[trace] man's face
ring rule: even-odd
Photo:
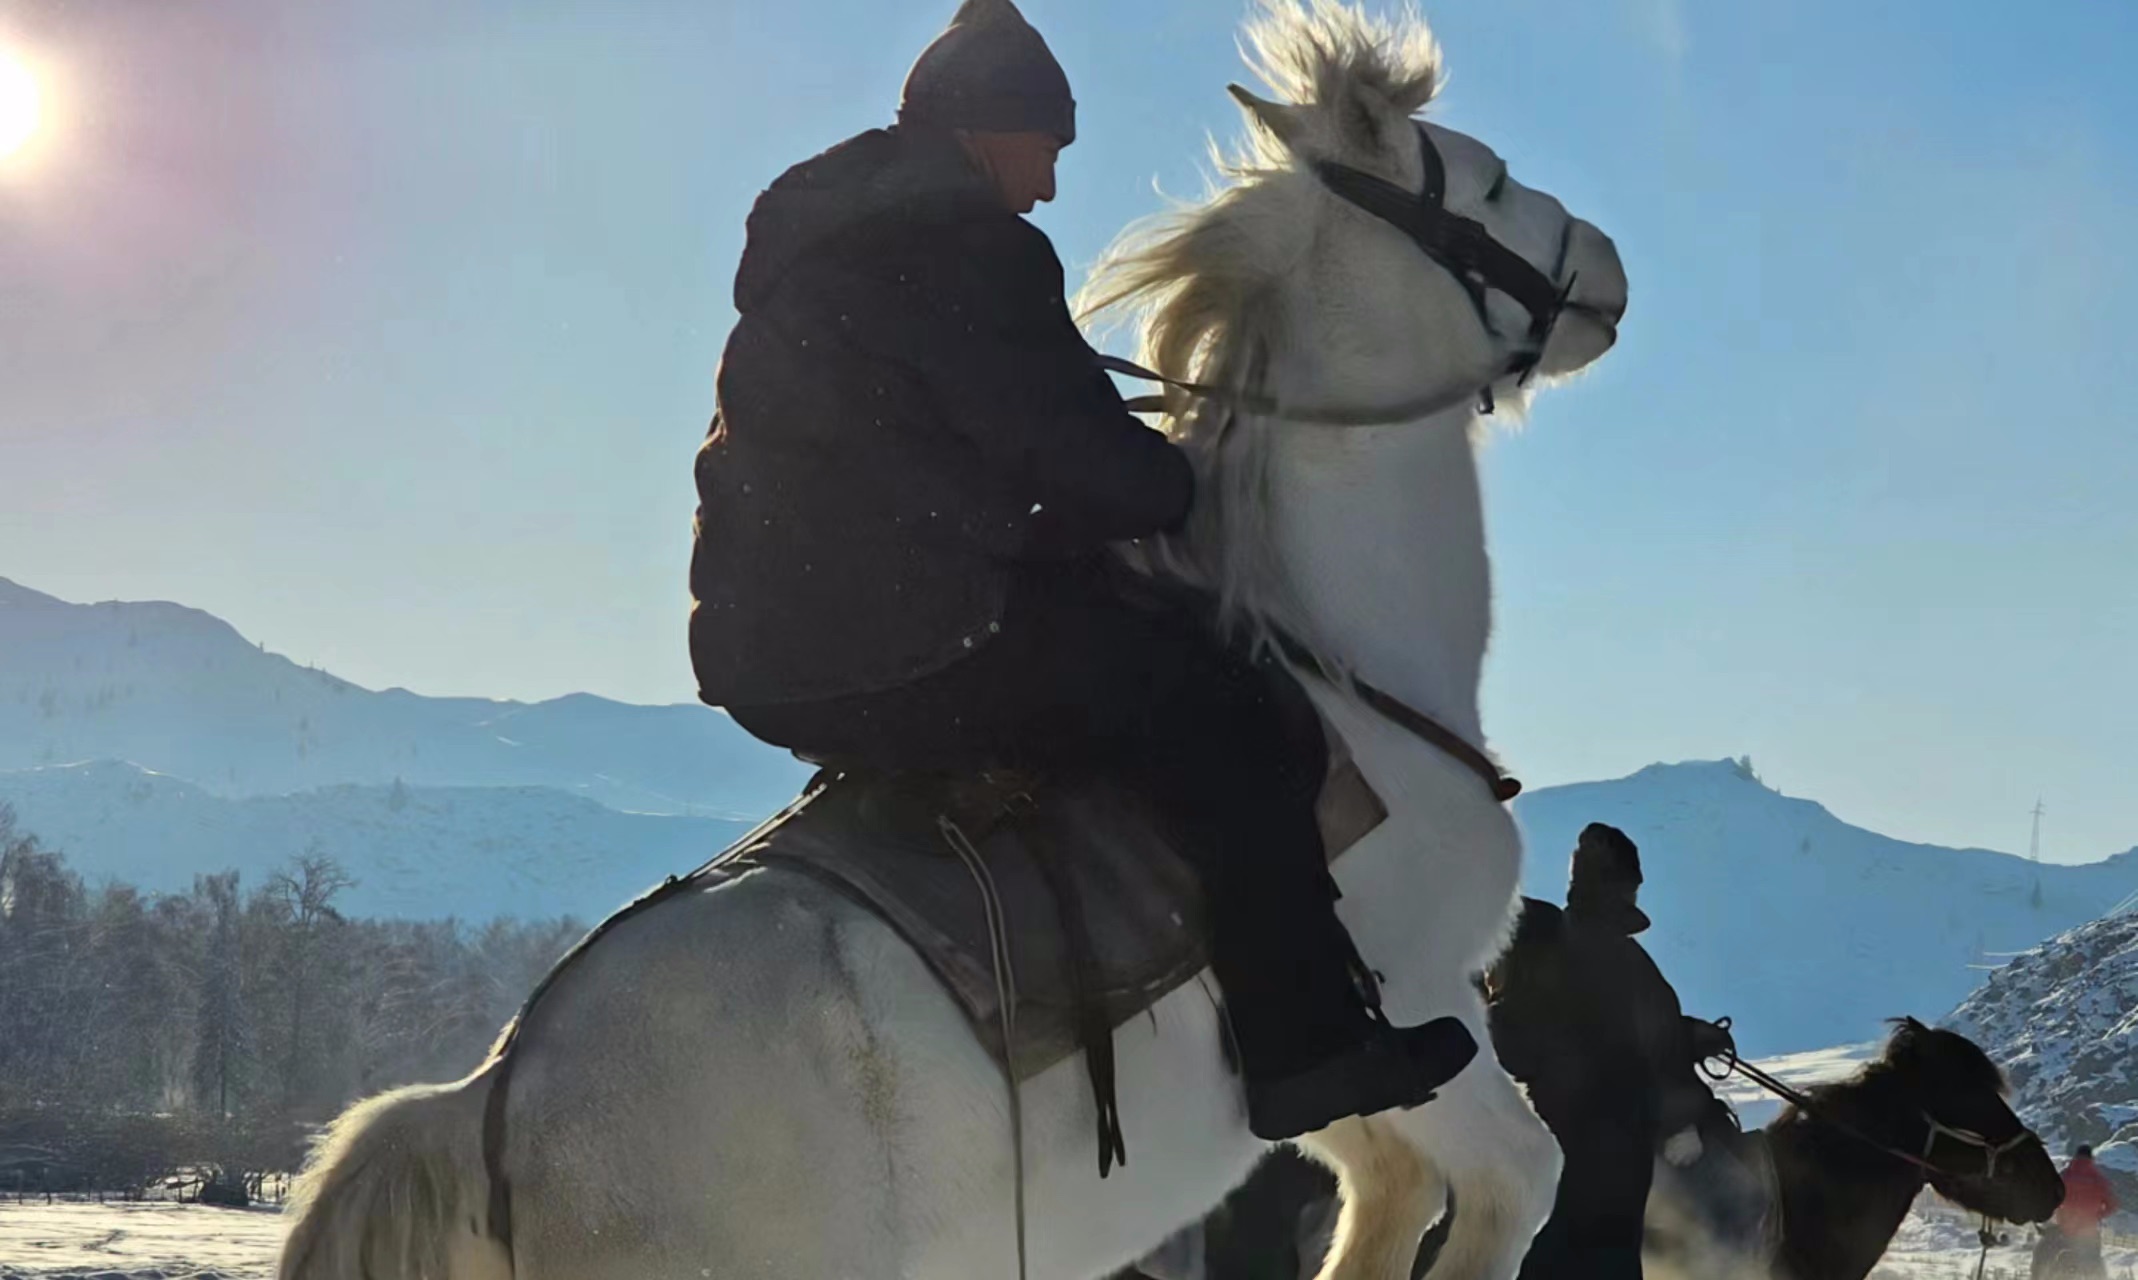
[[[1018,214],[1029,213],[1039,203],[1050,202],[1056,195],[1056,162],[1063,145],[1059,137],[1043,132],[974,132],[962,135],[973,158],[993,182],[1008,209]]]

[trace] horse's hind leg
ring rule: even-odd
[[[1445,1204],[1445,1184],[1406,1134],[1377,1118],[1352,1118],[1302,1140],[1300,1145],[1338,1175],[1342,1205],[1329,1252],[1316,1280],[1408,1280],[1422,1233]]]
[[[1478,1058],[1424,1107],[1381,1117],[1425,1154],[1457,1206],[1445,1243],[1429,1274],[1435,1280],[1513,1280],[1533,1237],[1550,1215],[1561,1167],[1557,1144],[1515,1084],[1485,1048]]]

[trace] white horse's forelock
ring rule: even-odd
[[[1444,79],[1441,52],[1427,22],[1411,7],[1398,19],[1379,18],[1332,0],[1260,0],[1257,13],[1243,29],[1242,52],[1251,70],[1282,97],[1295,104],[1313,104],[1332,109],[1366,91],[1409,114],[1423,109],[1437,94]],[[1282,152],[1264,152],[1274,160]]]

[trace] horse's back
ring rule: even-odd
[[[607,1276],[698,1275],[707,1258],[731,1260],[752,1275],[810,1277],[845,1273],[858,1258],[899,1246],[885,1230],[912,1217],[900,1195],[927,1193],[927,1179],[902,1186],[898,1174],[909,1126],[966,1134],[979,1158],[1001,1150],[993,1128],[969,1106],[972,1088],[1001,1088],[954,1004],[897,935],[843,895],[800,876],[767,870],[663,902],[614,928],[563,973],[532,1012],[516,1044],[502,1163],[513,1188],[522,1256],[541,1260],[534,1274],[602,1280]]]

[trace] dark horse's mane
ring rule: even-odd
[[[1898,1080],[1904,1070],[1930,1075],[1964,1088],[2004,1096],[2010,1089],[2004,1073],[1977,1044],[1956,1033],[1930,1027],[1912,1018],[1889,1019],[1892,1030],[1882,1053],[1845,1080],[1815,1087],[1807,1092],[1815,1105],[1844,1105],[1851,1098]],[[1784,1115],[1799,1113],[1792,1105]]]

